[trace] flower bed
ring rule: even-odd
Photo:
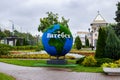
[[[105,63],[102,65],[103,69],[103,71],[109,75],[120,75],[120,60],[118,60],[113,63]]]

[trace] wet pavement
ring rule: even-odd
[[[103,73],[96,73],[80,72],[70,72],[70,71],[66,69],[56,68],[50,68],[34,67],[26,67],[13,65],[0,62],[0,72],[1,72],[11,75],[17,79],[15,80],[120,80],[120,76],[109,76]]]

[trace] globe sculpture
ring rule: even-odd
[[[71,49],[72,48],[73,38],[71,32],[70,32],[69,28],[63,26],[59,24],[57,24],[50,26],[43,34],[42,39],[43,47],[44,45],[44,50],[51,56],[56,56],[57,58],[61,56],[65,56]]]

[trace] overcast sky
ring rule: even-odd
[[[69,24],[70,30],[71,28],[72,33],[76,33],[78,31],[88,31],[88,28],[90,28],[90,24],[96,16],[97,15],[97,11],[100,11],[100,13],[104,18],[107,22],[112,23],[116,22],[114,20],[115,16],[115,12],[117,9],[116,5],[119,0],[0,0],[0,26],[1,28],[5,28],[10,30],[12,29],[10,20],[12,20],[15,25],[15,29],[16,29],[19,31],[25,32],[29,32],[33,34],[33,35],[40,34],[37,30],[39,23],[40,25],[39,19],[45,17],[46,15],[47,17],[46,12],[51,11],[54,13],[58,13],[60,17],[64,16],[66,19],[70,19]]]

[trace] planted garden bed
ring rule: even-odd
[[[109,75],[120,75],[120,68],[111,68],[105,67],[104,66],[103,71]]]
[[[109,75],[120,75],[120,59],[112,63],[105,63],[102,65],[103,69],[103,71]]]

